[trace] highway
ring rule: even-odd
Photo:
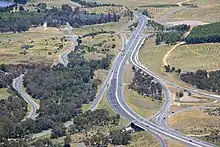
[[[143,30],[146,25],[146,20],[148,19],[144,16],[140,14],[138,14],[139,20],[139,24],[133,34],[133,37],[129,41],[126,46],[125,52],[124,54],[120,54],[117,61],[115,62],[117,63],[111,80],[111,84],[107,93],[109,103],[113,108],[116,111],[122,116],[133,122],[138,126],[139,126],[145,130],[149,130],[157,134],[163,135],[180,141],[190,146],[201,147],[210,147],[215,146],[211,144],[195,138],[188,137],[179,132],[176,132],[168,130],[162,126],[153,123],[148,120],[141,117],[137,114],[125,103],[123,93],[123,89],[124,81],[123,77],[124,71],[124,67],[128,58],[137,50],[141,47],[141,40],[142,40],[140,36],[142,34]],[[135,66],[143,70],[145,70],[145,68],[143,68],[139,65],[134,62]]]
[[[20,75],[20,76],[14,79],[13,80],[12,87],[13,85],[13,87],[22,97],[31,107],[31,109],[27,117],[28,118],[35,119],[36,115],[37,116],[36,112],[38,108],[39,110],[39,105],[32,99],[30,95],[28,95],[22,87],[23,83],[23,76],[25,75]]]
[[[96,110],[103,97],[108,87],[109,86],[113,71],[115,69],[116,65],[116,61],[117,61],[120,54],[117,56],[116,56],[115,60],[114,60],[110,69],[109,69],[107,77],[106,77],[104,82],[102,84],[101,88],[98,93],[96,98],[92,103],[89,109],[94,112],[95,108]],[[126,43],[127,38],[126,37],[124,34],[119,35],[121,36],[122,41],[121,52],[125,51],[124,50],[124,47]]]

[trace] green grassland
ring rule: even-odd
[[[220,43],[208,43],[204,44],[200,44],[184,45],[178,47],[172,52],[168,58],[168,63],[172,66],[179,68],[180,68],[185,71],[192,71],[200,69],[211,70],[213,70],[220,69],[220,60],[219,58],[220,54],[219,50],[220,46]]]

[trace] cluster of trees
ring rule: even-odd
[[[170,72],[171,73],[175,72],[179,74],[181,73],[181,69],[177,69],[174,67],[169,66],[171,65],[164,65],[164,68],[165,72]]]
[[[11,88],[12,86],[13,79],[17,77],[22,73],[24,73],[27,69],[28,68],[35,68],[35,66],[33,65],[24,65],[20,64],[16,65],[11,65],[1,64],[0,67],[0,88]]]
[[[123,130],[114,130],[110,131],[110,132],[108,136],[102,135],[104,134],[99,133],[96,135],[90,136],[92,137],[88,137],[82,142],[84,142],[86,146],[90,147],[99,146],[103,147],[104,146],[108,146],[109,143],[115,145],[126,145],[130,143],[131,139],[131,134]]]
[[[97,90],[98,81],[93,79],[94,71],[100,68],[104,69],[108,69],[110,64],[110,57],[103,58],[102,60],[96,60],[86,61],[83,56],[78,54],[70,53],[69,58],[68,68],[66,68],[61,64],[56,65],[52,68],[47,67],[39,69],[29,69],[24,79],[24,85],[27,89],[27,91],[33,98],[40,99],[40,108],[38,111],[39,116],[38,116],[36,121],[32,123],[32,127],[30,131],[33,133],[42,131],[55,126],[57,122],[64,122],[69,120],[82,112],[80,108],[82,104],[87,104],[95,98]]]
[[[173,44],[177,42],[178,41],[184,40],[183,39],[183,37],[184,33],[188,31],[190,27],[191,26],[186,25],[182,24],[184,25],[179,25],[172,27],[166,29],[166,31],[157,33],[156,35],[156,39],[155,41],[156,45],[158,45],[162,42],[166,43],[167,44]]]
[[[153,77],[145,73],[141,70],[139,69],[135,69],[133,66],[134,75],[134,79],[133,77],[132,81],[129,86],[129,89],[132,89],[136,91],[140,94],[146,96],[151,97],[157,100],[162,100],[162,88],[160,84],[156,82],[155,82]]]
[[[186,42],[189,43],[195,44],[198,43],[203,43],[216,42],[220,42],[220,22],[215,22],[217,23],[213,23],[201,26],[197,26],[193,28],[191,32],[185,39]]]
[[[150,15],[147,10],[143,10],[142,14],[147,16],[151,16]]]
[[[28,71],[25,75],[24,81],[24,85],[27,89],[27,92],[33,97],[40,100],[40,108],[37,113],[40,115],[35,119],[37,120],[28,119],[21,121],[25,116],[27,109],[27,104],[23,99],[16,96],[9,97],[7,100],[1,100],[0,103],[1,107],[0,114],[1,117],[0,122],[0,128],[1,130],[0,135],[1,141],[8,145],[7,138],[21,138],[32,133],[35,133],[52,128],[52,133],[51,137],[54,138],[60,137],[66,135],[66,127],[61,123],[73,118],[79,114],[81,114],[81,104],[87,104],[95,98],[99,81],[93,79],[94,71],[99,68],[103,68],[108,69],[112,58],[111,54],[102,60],[95,60],[87,61],[79,54],[70,53],[69,56],[70,60],[67,69],[61,63],[52,68],[40,65],[1,65],[0,68],[1,73],[5,73],[0,78],[3,83],[4,87],[10,87],[13,78],[17,77],[28,69]],[[88,112],[81,117],[77,117],[78,119],[83,118],[84,121],[89,116],[87,125],[97,125],[97,122],[92,122],[91,119],[100,117],[99,121],[107,123],[108,120],[112,124],[117,124],[120,118],[118,115],[110,117],[106,112],[100,111],[94,111],[94,113]],[[75,123],[78,129],[80,124]],[[10,77],[5,78],[6,74]],[[15,141],[10,143],[16,143]]]
[[[203,90],[208,90],[208,91],[220,93],[220,84],[219,86],[220,80],[220,70],[208,72],[205,70],[198,70],[195,72],[190,72],[184,73],[180,75],[180,79],[187,83],[191,84],[191,85]]]
[[[69,132],[71,133],[75,133],[80,132],[84,130],[86,131],[90,130],[93,126],[99,126],[114,125],[118,125],[120,119],[120,115],[116,114],[117,115],[110,116],[109,112],[103,109],[98,109],[94,111],[87,111],[84,113],[77,116],[73,119],[73,123],[69,128]]]
[[[89,37],[91,36],[92,37],[96,36],[100,34],[104,34],[108,33],[112,34],[116,33],[113,31],[109,31],[99,30],[101,31],[93,32],[89,33],[82,36],[82,38]]]
[[[9,96],[8,99],[4,99],[0,100],[0,131],[0,142],[3,142],[10,138],[20,137],[21,134],[20,133],[22,129],[22,127],[19,123],[24,117],[26,115],[27,109],[27,103],[21,98],[17,96]]]
[[[164,42],[166,44],[173,44],[177,42],[177,41],[181,41],[183,38],[183,34],[185,33],[181,31],[178,31],[174,32],[160,32],[156,34],[156,38],[155,42],[157,46],[158,45],[162,42]]]
[[[205,136],[204,138],[209,142],[211,142],[219,144],[220,140],[220,131],[217,129],[215,129],[211,131],[210,135]]]
[[[169,31],[180,31],[185,32],[189,31],[190,27],[189,25],[181,24],[182,25],[178,25],[170,27],[165,30]]]
[[[164,26],[152,20],[149,20],[147,25],[148,25],[153,27],[155,31],[163,31],[164,30]]]
[[[4,12],[0,14],[0,30],[2,33],[11,31],[14,32],[18,32],[27,31],[32,26],[37,26],[41,25],[45,22],[47,22],[47,25],[53,27],[58,27],[65,24],[69,22],[71,26],[75,27],[79,27],[85,25],[98,24],[110,22],[114,21],[115,22],[119,21],[120,17],[120,16],[115,13],[109,14],[111,13],[105,14],[97,14],[93,13],[91,14],[84,11],[85,12],[80,12],[78,8],[77,8],[73,10],[72,9],[71,7],[67,5],[63,5],[61,9],[56,8],[48,9],[44,7],[42,9],[41,6],[37,12],[33,12],[25,11],[13,13],[8,12]]]
[[[107,6],[118,7],[122,7],[122,5],[112,4],[108,3],[110,4],[108,4],[97,2],[90,1],[84,0],[70,0],[72,1],[80,4],[81,5],[85,6],[86,7],[100,7]]]
[[[208,114],[212,116],[214,115],[215,116],[220,116],[220,108],[217,108],[213,110],[208,110]]]

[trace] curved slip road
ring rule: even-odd
[[[35,117],[37,116],[36,112],[38,108],[39,110],[39,105],[32,99],[30,95],[29,96],[23,88],[22,89],[23,81],[23,76],[25,75],[21,75],[17,78],[13,79],[12,87],[13,85],[13,87],[22,97],[31,107],[31,109],[27,117],[28,118],[35,119]]]

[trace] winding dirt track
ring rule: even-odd
[[[168,63],[167,59],[171,52],[176,48],[181,45],[185,44],[185,42],[183,41],[181,42],[180,42],[174,46],[164,55],[163,59],[163,63],[164,65],[168,65]],[[193,27],[190,27],[189,31],[185,33],[184,38],[188,36],[190,33]]]

